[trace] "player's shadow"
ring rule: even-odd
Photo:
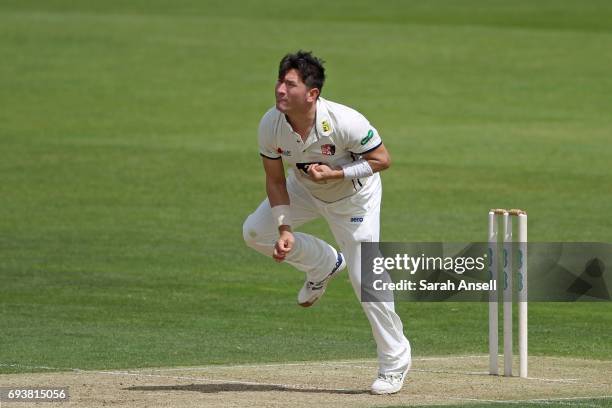
[[[348,394],[368,394],[369,390],[330,389],[314,388],[297,388],[280,385],[252,384],[244,383],[219,383],[217,384],[201,384],[181,385],[159,386],[135,386],[124,389],[131,391],[186,391],[206,393],[233,392],[249,392],[258,391],[262,392],[277,391],[288,392],[311,393]]]

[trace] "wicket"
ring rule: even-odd
[[[513,342],[513,320],[512,316],[513,298],[513,267],[512,263],[513,249],[513,227],[512,217],[518,217],[518,264],[517,273],[518,283],[517,287],[518,297],[519,365],[519,374],[521,378],[526,378],[528,369],[527,334],[527,307],[528,303],[527,290],[527,213],[522,210],[491,209],[488,214],[489,218],[488,240],[489,250],[489,271],[490,279],[498,281],[499,254],[498,235],[498,217],[502,215],[503,227],[503,256],[502,260],[503,270],[503,328],[504,360],[504,376],[512,376]],[[489,293],[489,374],[498,376],[498,325],[499,289]]]

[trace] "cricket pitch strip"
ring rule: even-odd
[[[375,360],[355,360],[237,365],[215,365],[198,367],[154,368],[123,370],[77,370],[55,372],[0,375],[0,385],[20,387],[69,387],[70,400],[66,402],[30,404],[2,402],[2,407],[20,406],[73,407],[244,407],[336,407],[340,406],[361,407],[449,404],[503,401],[520,403],[535,402],[564,401],[568,403],[577,398],[612,397],[612,361],[588,360],[530,356],[530,377],[525,379],[516,377],[509,378],[487,375],[488,355],[414,358],[412,368],[401,392],[391,396],[377,396],[369,394],[369,387],[375,376],[377,366]]]

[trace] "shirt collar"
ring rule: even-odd
[[[304,149],[305,149],[320,139],[320,137],[326,137],[330,136],[333,130],[329,112],[326,106],[326,100],[320,97],[317,100],[316,111],[315,124],[311,130],[309,135],[304,144]],[[291,125],[284,114],[282,114],[284,124],[289,130],[293,131]]]

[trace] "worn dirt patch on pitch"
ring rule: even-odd
[[[493,400],[524,400],[611,396],[612,392],[612,361],[603,361],[542,357],[530,357],[530,379],[498,377],[487,375],[488,356],[459,356],[461,357],[416,358],[403,390],[398,394],[390,396],[369,395],[369,386],[376,373],[376,361],[362,360],[252,365],[193,367],[179,368],[139,369],[119,371],[80,371],[28,374],[0,375],[0,386],[70,386],[71,401],[60,403],[44,403],[44,407],[95,407],[106,406],[129,407],[222,407],[244,406],[263,407],[332,407],[343,406],[366,407],[397,405],[449,404]]]

